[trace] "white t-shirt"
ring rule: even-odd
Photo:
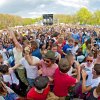
[[[91,71],[86,71],[86,72],[88,76],[87,80],[86,81],[86,86],[90,86],[92,82],[93,75]]]
[[[3,79],[5,83],[6,82],[10,84],[11,86],[13,82],[15,84],[18,85],[19,85],[19,81],[16,77],[15,73],[11,72],[13,73],[7,75],[3,75]]]
[[[87,80],[86,81],[86,86],[90,86],[92,82],[93,75],[92,72],[92,68],[94,67],[93,63],[89,66],[88,67],[87,63],[82,63],[81,66],[84,65],[85,66],[85,70],[88,76]]]
[[[72,52],[75,56],[77,49],[78,51],[79,46],[77,46],[79,45],[75,46],[72,48]]]
[[[0,96],[0,100],[6,100],[2,97],[4,96]]]
[[[3,60],[8,60],[6,53],[5,54],[6,50],[4,49],[2,50],[0,50],[0,54],[3,56]]]
[[[21,66],[22,64],[23,66],[26,70],[27,78],[34,79],[38,76],[38,67],[37,66],[33,66],[29,65],[29,64],[25,58],[23,57],[20,62]],[[35,62],[39,63],[40,59],[34,56],[33,57],[33,62],[34,62],[37,63]]]
[[[4,82],[9,83],[11,85],[12,85],[12,81],[10,75],[3,75],[3,78]]]
[[[99,85],[100,81],[100,77],[97,78],[93,79],[92,80],[91,87],[94,88],[92,87],[97,87]]]
[[[94,64],[92,62],[91,65],[88,66],[87,63],[82,63],[81,66],[85,65],[84,66],[84,67],[92,72],[92,70],[94,66]]]
[[[71,66],[70,70],[66,73],[70,76],[72,76],[73,67]]]

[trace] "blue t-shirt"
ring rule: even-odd
[[[77,32],[76,34],[72,33],[72,38],[75,40],[79,40],[80,38],[79,34]]]
[[[38,57],[40,60],[42,57],[42,56],[39,48],[35,49],[37,50],[32,51],[32,56]]]
[[[68,53],[73,51],[72,50],[73,46],[71,46],[68,44],[64,45],[64,47],[62,49],[64,53]]]

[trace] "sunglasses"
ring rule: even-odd
[[[51,61],[49,60],[44,59],[43,58],[44,62],[49,63]]]
[[[58,50],[56,49],[51,49],[54,50]]]
[[[87,60],[87,62],[93,62],[93,60]]]

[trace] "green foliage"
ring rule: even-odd
[[[91,13],[88,9],[84,8],[81,8],[81,9],[74,14],[75,15],[70,15],[58,14],[54,15],[55,20],[56,19],[59,19],[59,23],[69,23],[74,24],[78,23],[83,24],[96,25],[100,25],[100,10],[98,10],[93,13]]]
[[[94,12],[94,17],[93,15],[94,20],[94,24],[96,24],[100,25],[100,10],[98,10]]]
[[[27,25],[34,24],[36,22],[41,20],[41,18],[31,19],[33,18],[22,18],[18,16],[11,15],[7,14],[0,14],[0,29],[4,29],[8,27],[13,27],[19,25]]]
[[[92,17],[92,13],[87,9],[85,8],[81,8],[76,14],[77,18],[81,24],[86,24],[91,17]]]
[[[59,22],[62,23],[70,23],[74,24],[77,23],[76,16],[74,15],[69,15],[57,14],[59,15],[54,15],[55,20],[56,19],[59,19]]]
[[[23,25],[28,25],[33,23],[35,21],[33,19],[29,18],[23,18]]]
[[[23,19],[21,17],[17,16],[10,15],[6,14],[0,14],[0,29],[1,29],[14,26],[19,25],[21,25]]]

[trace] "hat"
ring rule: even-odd
[[[55,58],[55,53],[52,51],[51,50],[47,51],[47,52],[44,56],[44,58],[55,60],[56,56]]]

